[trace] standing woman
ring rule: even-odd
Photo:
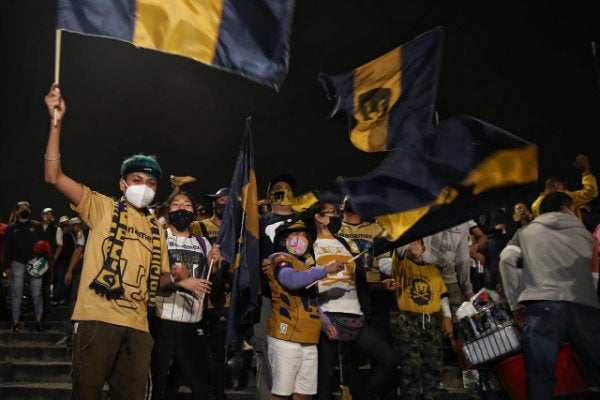
[[[170,288],[159,291],[156,301],[157,318],[152,318],[151,330],[154,340],[151,363],[153,399],[162,399],[172,356],[180,368],[178,370],[186,377],[194,399],[208,399],[210,391],[209,366],[209,357],[205,340],[199,333],[205,293],[210,293],[211,282],[205,278],[210,264],[216,266],[220,256],[219,244],[212,247],[207,239],[194,235],[190,231],[189,226],[195,219],[192,197],[183,191],[171,196],[167,201],[169,226],[166,230],[166,237],[171,273],[185,278],[178,281],[173,280]]]
[[[357,246],[351,241],[335,235],[341,227],[341,220],[333,203],[318,201],[308,209],[306,218],[316,229],[317,237],[313,245],[316,266],[322,266],[334,261],[342,262],[345,268],[318,281],[319,303],[324,314],[322,334],[319,342],[318,399],[323,400],[331,399],[336,371],[335,366],[343,359],[343,385],[348,385],[353,399],[378,399],[378,392],[391,377],[399,360],[393,348],[364,322],[370,317],[369,294],[363,265],[351,259],[359,253]],[[359,364],[359,354],[363,354],[375,362],[369,378],[362,384],[358,368]]]

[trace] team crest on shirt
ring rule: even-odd
[[[288,330],[288,324],[284,323],[280,323],[279,329],[279,333],[282,334],[286,334]]]
[[[417,278],[412,281],[412,284],[410,290],[410,297],[416,305],[422,306],[427,305],[431,303],[432,296],[432,292],[428,281],[420,278]]]

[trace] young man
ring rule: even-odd
[[[574,213],[581,222],[582,218],[580,208],[598,196],[598,188],[596,179],[591,170],[588,157],[580,153],[576,158],[575,163],[575,167],[581,172],[581,189],[573,191],[569,190],[566,179],[559,177],[550,177],[545,182],[545,189],[536,199],[532,204],[531,208],[532,214],[534,218],[540,214],[539,209],[541,202],[547,194],[558,191],[563,192],[570,196],[573,200]]]
[[[208,341],[210,352],[210,370],[214,399],[219,400],[225,399],[225,392],[227,372],[226,367],[227,363],[225,347],[225,343],[230,301],[230,278],[228,274],[228,263],[221,259],[213,265],[214,272],[210,278],[213,284],[210,296],[203,316],[205,331]],[[213,245],[217,239],[222,221],[224,208],[229,196],[229,187],[222,187],[214,193],[206,194],[205,197],[211,202],[213,213],[210,218],[193,222],[191,226],[192,232],[203,236]]]
[[[268,277],[266,272],[271,264],[269,257],[273,252],[276,229],[287,221],[291,221],[296,215],[292,208],[293,194],[295,180],[291,175],[283,174],[275,177],[270,181],[267,190],[267,197],[271,207],[271,211],[260,216],[259,224],[260,242],[260,256],[262,270],[262,289],[260,319],[253,327],[253,336],[248,340],[254,349],[257,362],[257,400],[269,400],[272,386],[271,369],[267,355],[267,340],[268,318],[271,312],[271,296]]]
[[[4,246],[4,263],[7,267],[5,273],[10,282],[12,297],[12,308],[13,322],[12,331],[16,333],[20,331],[19,323],[21,310],[22,293],[27,273],[27,264],[34,254],[34,245],[39,241],[46,240],[41,222],[31,220],[31,209],[28,201],[19,201],[15,208],[16,222],[9,224],[6,230]],[[41,322],[43,315],[43,306],[42,287],[43,277],[30,277],[29,282],[37,325],[36,331],[41,331]]]
[[[61,127],[66,110],[66,106],[57,84],[53,84],[45,99],[50,116],[50,128],[44,161],[46,182],[52,185],[71,202],[71,206],[90,229],[86,246],[77,301],[73,315],[74,327],[72,371],[73,382],[72,399],[101,399],[104,383],[108,382],[111,399],[144,399],[153,341],[148,328],[148,308],[154,306],[156,292],[159,287],[167,287],[182,277],[170,274],[168,257],[164,235],[158,223],[146,208],[154,197],[162,170],[154,156],[134,155],[122,162],[119,186],[125,197],[115,202],[109,197],[96,192],[72,179],[62,171],[59,150]]]
[[[597,342],[600,335],[600,303],[594,286],[591,272],[593,244],[592,236],[574,214],[575,202],[566,192],[554,192],[546,195],[539,205],[540,215],[516,233],[501,254],[500,267],[504,290],[517,324],[522,325],[524,319],[523,344],[528,398],[532,400],[554,399],[557,360],[561,343],[568,342],[584,363],[589,376],[600,385],[600,347]]]

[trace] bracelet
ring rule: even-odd
[[[44,153],[44,160],[49,161],[56,161],[60,160],[61,157],[60,152],[58,156],[53,158],[47,157],[46,153],[45,155]]]

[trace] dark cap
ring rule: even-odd
[[[307,232],[313,241],[316,237],[316,233],[314,228],[306,225],[301,219],[292,219],[285,222],[278,227],[277,227],[275,232],[274,243],[277,244],[282,237],[288,235],[289,233],[301,231]]]
[[[214,193],[210,194],[205,194],[205,198],[206,197],[212,200],[216,199],[223,196],[228,196],[230,192],[230,188],[228,187],[224,187],[219,189]]]
[[[267,190],[267,195],[271,194],[271,189],[274,184],[278,182],[284,182],[288,184],[292,188],[292,192],[295,189],[296,181],[294,177],[292,175],[288,174],[283,174],[275,177],[271,179],[268,185]]]
[[[163,172],[155,156],[141,154],[137,154],[130,157],[123,161],[120,171],[121,173],[121,177],[126,178],[128,174],[135,172],[141,172],[155,179],[160,179]]]

